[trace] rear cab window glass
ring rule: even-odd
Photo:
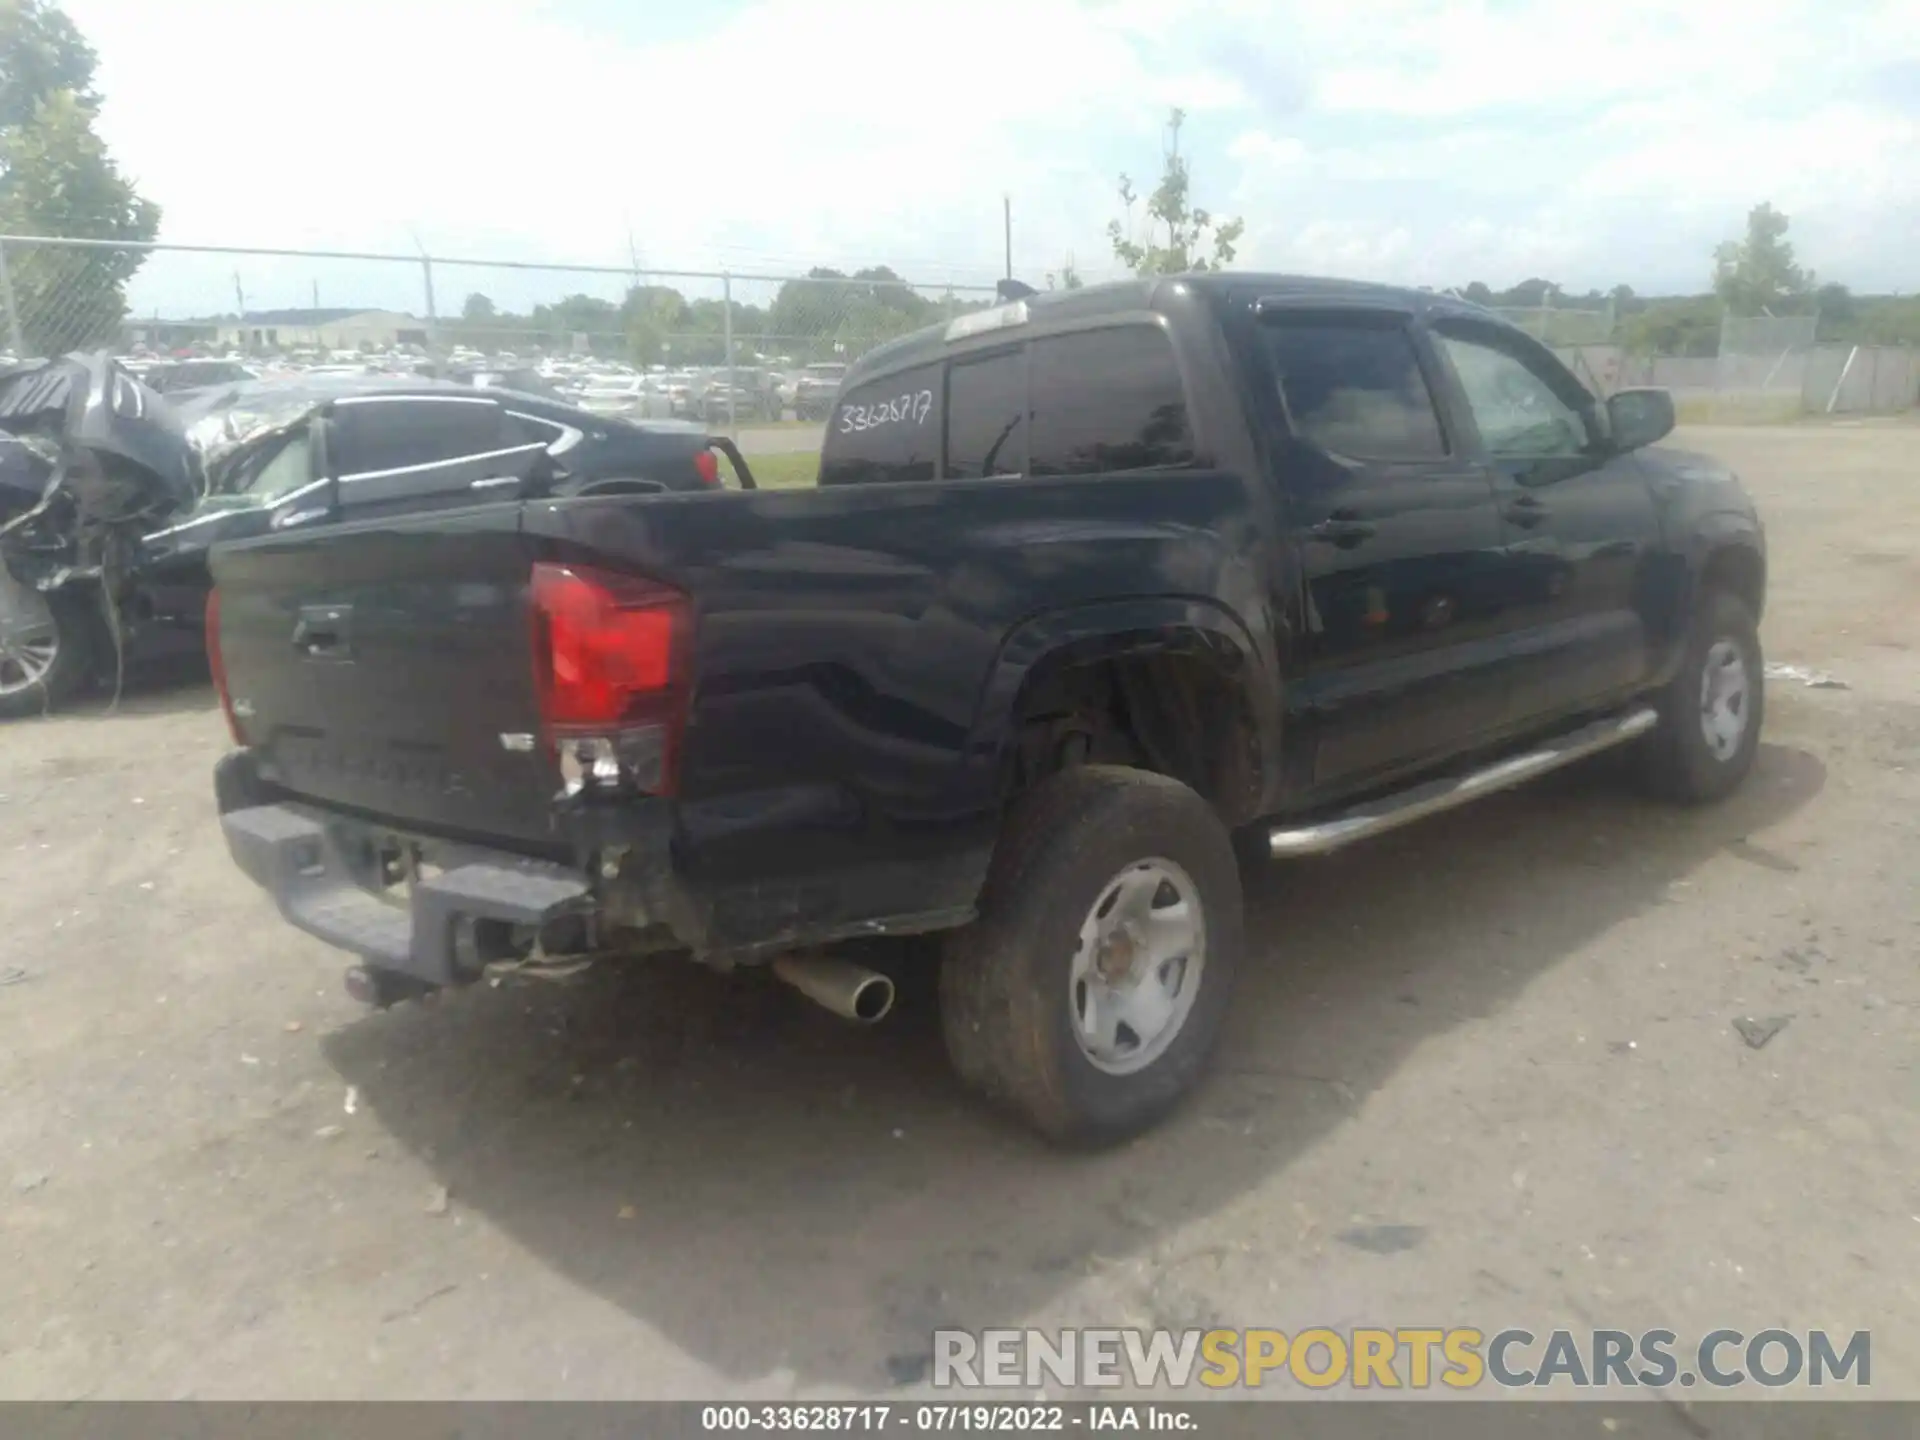
[[[819,479],[820,485],[923,482],[934,479],[938,464],[942,417],[940,366],[934,363],[854,386],[842,394],[829,418],[821,456]]]
[[[329,444],[337,473],[344,477],[444,463],[498,451],[527,441],[507,432],[501,408],[491,400],[450,397],[407,397],[403,398],[356,398],[335,403]]]
[[[1158,326],[1132,325],[1034,340],[1030,348],[1029,470],[1034,476],[1075,475],[1179,466],[1193,463],[1194,451],[1185,393],[1171,342]]]
[[[1396,317],[1306,315],[1273,317],[1262,322],[1261,332],[1290,425],[1295,435],[1336,455],[1385,460],[1422,460],[1442,458],[1448,451],[1433,396],[1421,371],[1410,334]]]
[[[1024,348],[953,361],[948,375],[946,473],[949,478],[984,478],[1025,474],[1027,464],[1027,368]]]

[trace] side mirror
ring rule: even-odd
[[[1677,421],[1671,391],[1655,388],[1634,388],[1615,392],[1607,401],[1609,427],[1616,448],[1621,451],[1637,449],[1656,443],[1672,431]]]

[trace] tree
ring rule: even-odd
[[[1494,293],[1486,283],[1477,280],[1469,283],[1461,293],[1462,298],[1471,303],[1491,308],[1495,303]]]
[[[1119,179],[1119,194],[1126,211],[1126,225],[1117,220],[1109,223],[1108,234],[1116,257],[1136,275],[1160,275],[1222,268],[1235,258],[1237,244],[1245,230],[1242,218],[1219,223],[1209,211],[1192,205],[1190,164],[1179,152],[1179,137],[1186,113],[1177,108],[1171,111],[1161,179],[1145,202],[1146,223],[1143,237],[1136,242],[1133,231],[1133,208],[1139,197],[1130,178],[1124,174]]]
[[[1726,241],[1714,253],[1713,289],[1730,312],[1741,317],[1768,313],[1790,313],[1803,307],[1815,278],[1795,264],[1792,245],[1786,238],[1790,219],[1767,202],[1750,210],[1744,241]]]
[[[682,293],[672,287],[650,284],[630,286],[621,306],[628,357],[631,363],[645,366],[667,360],[672,337],[687,328],[688,308]]]
[[[858,354],[886,340],[902,336],[945,317],[948,311],[921,295],[887,266],[861,268],[851,276],[827,267],[811,268],[806,279],[784,282],[764,318],[769,348],[797,355],[824,358]]]
[[[16,234],[148,242],[158,233],[160,207],[140,197],[113,162],[93,128],[99,98],[91,86],[96,58],[70,20],[49,0],[0,0],[0,229]],[[142,250],[35,247],[12,252],[11,278],[23,340],[32,353],[51,354],[113,339],[126,312],[124,288],[146,258]]]
[[[1633,312],[1617,315],[1615,337],[1629,353],[1642,356],[1710,357],[1717,353],[1721,330],[1721,305],[1712,295],[1637,302]]]
[[[97,109],[98,99],[91,86],[97,57],[69,18],[55,6],[35,0],[0,0],[0,127],[13,128],[30,123],[39,104],[49,95],[65,90],[90,109]]]
[[[1858,310],[1849,287],[1838,283],[1828,283],[1820,286],[1814,295],[1823,335],[1830,330],[1835,334],[1845,334],[1858,320]]]
[[[497,317],[498,311],[493,301],[483,293],[473,292],[468,295],[463,305],[462,316],[464,320],[475,322],[485,322],[493,320]]]
[[[1498,307],[1518,309],[1534,309],[1546,307],[1562,295],[1562,287],[1556,282],[1536,277],[1530,277],[1506,291],[1497,293],[1492,302]]]

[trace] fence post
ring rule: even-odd
[[[4,302],[10,346],[16,359],[26,359],[25,348],[4,242],[0,242],[0,302]]]
[[[1860,347],[1856,344],[1851,350],[1829,397],[1825,410],[1829,415],[1834,413],[1847,379],[1859,355]]]
[[[730,272],[723,271],[723,338],[727,385],[727,410],[728,432],[731,437],[737,438],[737,421],[735,387],[736,381],[736,366],[733,327],[731,284]]]
[[[440,360],[440,350],[431,258],[423,253],[421,257],[427,325],[428,355],[437,368]]]

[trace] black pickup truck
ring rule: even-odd
[[[1724,796],[1751,768],[1762,720],[1763,529],[1735,477],[1707,458],[1647,448],[1674,424],[1666,392],[1629,390],[1598,403],[1544,347],[1480,309],[1426,293],[1277,276],[1207,274],[1033,295],[882,346],[854,366],[832,408],[816,489],[484,504],[276,535],[215,552],[214,666],[237,745],[215,777],[231,854],[294,924],[360,956],[349,987],[375,1003],[573,955],[678,953],[721,969],[760,964],[842,1015],[875,1020],[891,1004],[890,980],[847,957],[854,938],[942,931],[939,986],[946,1043],[961,1078],[1059,1139],[1109,1141],[1153,1122],[1193,1083],[1219,1031],[1242,953],[1241,865],[1249,848],[1282,859],[1315,855],[1616,745],[1632,745],[1651,784],[1686,803]]]

